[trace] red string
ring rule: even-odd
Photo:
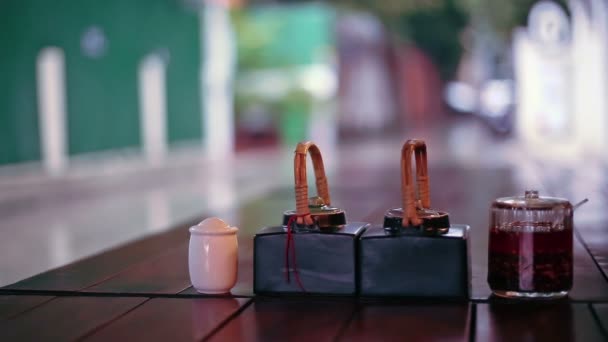
[[[301,282],[299,275],[297,264],[295,249],[295,242],[293,238],[292,225],[296,224],[297,217],[304,217],[310,214],[299,215],[295,214],[288,219],[287,225],[287,236],[285,256],[286,281],[290,284],[290,252],[291,250],[292,263],[293,261],[294,274],[297,284],[302,291],[306,292]]]

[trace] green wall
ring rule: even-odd
[[[314,3],[288,4],[273,4],[254,6],[244,10],[233,13],[233,21],[236,25],[239,68],[243,70],[262,68],[286,67],[324,62],[320,57],[322,50],[334,46],[334,32],[333,27],[336,16],[335,9],[325,4],[312,2]]]
[[[181,1],[161,0],[54,0],[5,0],[0,3],[0,31],[5,32],[3,48],[0,52],[0,73],[2,77],[2,90],[0,94],[0,164],[40,159],[36,97],[35,62],[40,49],[47,46],[58,46],[64,50],[66,61],[68,147],[71,154],[140,146],[140,141],[137,67],[142,58],[150,53],[158,52],[167,57],[167,85],[168,137],[171,142],[201,139],[199,75],[200,51],[199,20],[196,13],[180,5]],[[98,57],[88,57],[81,48],[81,39],[85,30],[94,26],[102,29],[106,39],[105,53]]]

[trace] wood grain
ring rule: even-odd
[[[133,266],[100,283],[83,290],[83,292],[96,293],[129,294],[162,295],[205,296],[198,293],[192,288],[189,276],[188,263],[188,243],[184,243],[175,248],[164,253],[155,258],[151,258]],[[239,238],[239,267],[237,285],[231,290],[231,295],[247,297],[253,296],[253,265],[252,257],[253,243],[251,238]]]
[[[36,275],[11,285],[3,287],[3,289],[18,290],[53,291],[77,291],[93,285],[111,277],[135,264],[154,256],[188,239],[188,233],[187,228],[192,224],[186,223],[173,230],[148,237],[84,259],[68,265]]]
[[[178,293],[189,287],[190,283],[188,267],[188,243],[183,243],[176,247],[171,249],[155,258],[151,258],[130,267],[108,279],[96,285],[84,289],[83,292],[125,294],[133,293],[142,294],[173,294]]]
[[[469,339],[470,304],[433,304],[375,305],[367,304],[359,308],[354,317],[347,327],[340,339],[346,341],[464,341]]]
[[[88,336],[85,340],[96,341],[200,341],[222,323],[227,320],[233,315],[244,305],[248,303],[251,299],[187,298],[154,298]]]
[[[608,340],[608,303],[594,303],[596,304],[592,304],[592,308],[595,312],[597,318],[602,328],[602,331],[606,339]]]
[[[253,303],[210,338],[211,341],[311,341],[317,342],[334,340],[342,328],[351,316],[355,307],[354,301],[333,301],[317,299],[296,299],[292,298],[270,299],[256,297]]]
[[[583,246],[577,236],[575,236],[573,253],[574,261],[573,287],[569,295],[572,300],[585,301],[604,301],[608,300],[608,283],[592,258]]]
[[[577,226],[579,235],[582,239],[582,241],[588,249],[596,263],[603,273],[604,277],[608,277],[608,220],[603,220],[591,223],[589,222]]]
[[[587,342],[600,341],[606,341],[587,304],[571,304],[566,301],[558,302],[524,302],[492,304],[477,304],[476,327],[475,335],[476,341],[583,341]]]
[[[6,295],[4,296],[0,296],[0,320],[8,318],[16,315],[28,310],[36,307],[52,299],[52,296],[38,296],[18,295]]]
[[[0,321],[0,340],[5,341],[59,341],[74,340],[115,319],[144,302],[147,298],[93,297],[58,297],[32,310],[27,311],[8,320]]]

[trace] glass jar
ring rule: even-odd
[[[494,294],[501,297],[518,298],[552,298],[565,297],[572,286],[573,272],[573,206],[566,199],[539,196],[538,191],[530,190],[522,196],[499,198],[492,203],[490,211],[488,274],[488,283]]]

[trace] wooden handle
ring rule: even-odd
[[[403,215],[402,224],[404,228],[413,225],[419,225],[423,222],[418,216],[416,211],[417,207],[416,188],[412,176],[412,166],[411,168],[412,155],[415,154],[416,168],[416,174],[417,192],[419,197],[420,203],[423,208],[430,208],[430,202],[429,181],[427,164],[426,145],[424,141],[420,140],[407,140],[402,149],[401,167],[402,179],[402,197]]]
[[[318,194],[323,200],[325,205],[330,205],[330,198],[327,179],[321,154],[319,148],[312,142],[309,141],[305,142],[301,142],[296,146],[294,161],[294,172],[295,184],[297,220],[297,224],[301,224],[312,225],[314,222],[310,214],[308,202],[308,194],[307,173],[306,164],[307,154],[310,153],[313,164],[316,181],[316,185]]]

